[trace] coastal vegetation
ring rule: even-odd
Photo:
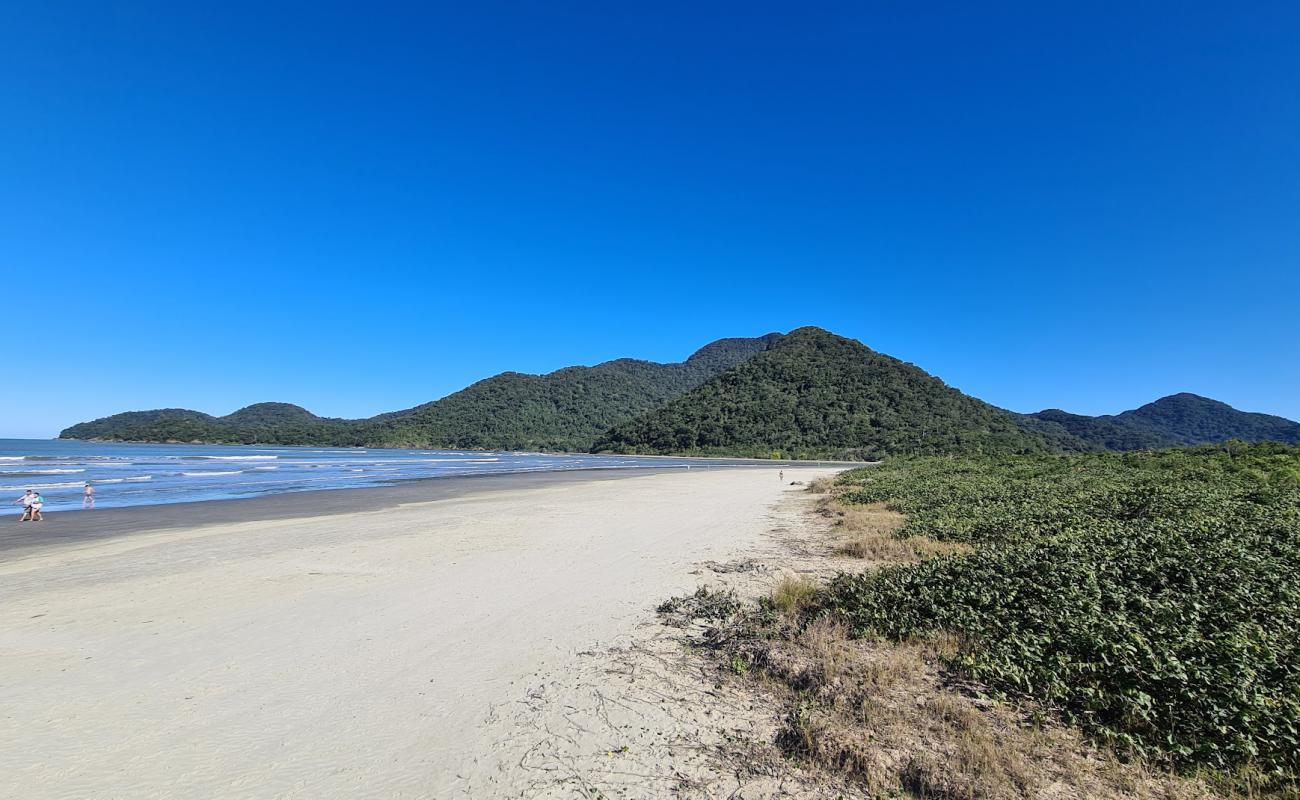
[[[1300,797],[1300,492],[1300,447],[1232,442],[1226,446],[1145,452],[901,458],[843,474],[833,485],[814,486],[840,572],[814,584],[806,576],[782,578],[757,608],[742,607],[723,621],[710,621],[700,644],[719,653],[719,669],[746,679],[787,709],[780,742],[790,756],[874,792],[951,797],[1021,797],[1049,788],[1088,797]]]
[[[975,551],[835,578],[826,590],[824,609],[847,621],[856,636],[885,636],[901,641],[955,633],[962,643],[948,663],[956,670],[999,694],[1032,702],[1082,727],[1112,747],[1186,768],[1251,769],[1284,781],[1300,775],[1300,514],[1300,449],[1276,445],[1237,445],[1224,448],[1032,458],[918,459],[847,474],[841,501],[854,505],[882,502],[908,517],[898,534],[969,545]]]

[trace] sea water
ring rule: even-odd
[[[67,440],[0,439],[0,499],[10,503],[30,488],[42,493],[47,511],[81,509],[85,483],[95,486],[95,508],[101,508],[240,498],[309,490],[363,487],[416,479],[501,473],[674,466],[679,467],[736,466],[736,462],[717,460],[640,458],[628,456],[556,455],[535,453],[260,446],[98,443]]]

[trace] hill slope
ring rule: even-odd
[[[961,393],[914,366],[873,351],[858,342],[815,328],[800,328],[768,350],[644,416],[613,428],[595,444],[598,450],[644,453],[689,452],[740,455],[766,455],[776,450],[788,456],[867,458],[906,453],[986,452],[991,453],[1039,452],[1053,449],[1044,435],[1021,426],[1012,414]]]
[[[1276,416],[1258,413],[1240,411],[1225,403],[1189,393],[1180,393],[1163,398],[1134,410],[1124,412],[1114,417],[1115,421],[1143,428],[1165,436],[1179,444],[1188,445],[1222,442],[1231,438],[1250,442],[1271,441],[1300,444],[1300,423]]]
[[[660,405],[762,351],[783,337],[775,333],[760,337],[723,339],[705,346],[682,363],[663,364],[622,358],[591,367],[569,367],[542,376],[508,372],[489,378],[435,402],[363,420],[326,419],[288,403],[259,403],[221,417],[183,409],[129,412],[75,425],[61,432],[61,438],[133,441],[308,445],[580,450],[589,448],[598,435],[610,427]]]
[[[1089,443],[1113,450],[1131,450],[1219,443],[1231,439],[1253,442],[1273,441],[1293,444],[1300,443],[1300,424],[1284,418],[1265,414],[1240,411],[1225,403],[1189,393],[1181,393],[1162,398],[1139,408],[1118,414],[1092,417],[1051,409],[1029,416],[1045,424],[1057,425],[1069,433]]]
[[[665,364],[628,359],[615,360],[590,367],[570,367],[540,376],[509,372],[482,381],[437,401],[362,424],[359,437],[362,444],[387,446],[509,449],[586,450],[604,430],[656,407],[768,348],[783,337],[779,333],[751,339],[727,339],[709,344],[681,363]]]
[[[1057,409],[1050,409],[1025,416],[1029,420],[1033,420],[1036,428],[1043,431],[1059,430],[1101,449],[1125,451],[1166,447],[1175,445],[1166,436],[1141,426],[1127,424],[1109,416],[1097,417],[1073,414]]]
[[[123,413],[75,425],[61,432],[59,438],[112,441],[195,442],[230,444],[342,445],[354,443],[356,421],[319,417],[300,407],[285,403],[260,403],[245,407],[223,417],[185,409],[164,409]]]

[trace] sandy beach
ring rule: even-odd
[[[702,561],[734,558],[759,545],[776,506],[799,491],[787,484],[834,473],[834,468],[786,468],[784,484],[771,468],[530,479],[423,498],[412,488],[400,499],[376,495],[376,513],[355,513],[360,495],[254,519],[177,523],[103,536],[73,533],[44,545],[9,545],[0,564],[0,711],[7,740],[0,758],[0,796],[30,798],[261,797],[309,798],[523,796],[529,783],[493,754],[509,750],[512,707],[524,711],[538,689],[580,669],[584,654],[626,641],[663,598],[699,585],[691,570]]]

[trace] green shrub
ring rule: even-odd
[[[1136,454],[969,459],[919,459],[851,473],[840,481],[854,487],[849,497],[861,502],[886,501],[909,516],[900,534],[976,543],[976,552],[832,580],[825,603],[843,613],[858,635],[915,636],[944,631],[959,632],[966,643],[952,664],[997,692],[1039,702],[1119,748],[1189,766],[1235,769],[1249,766],[1292,781],[1300,771],[1300,486],[1300,448],[1263,445]]]

